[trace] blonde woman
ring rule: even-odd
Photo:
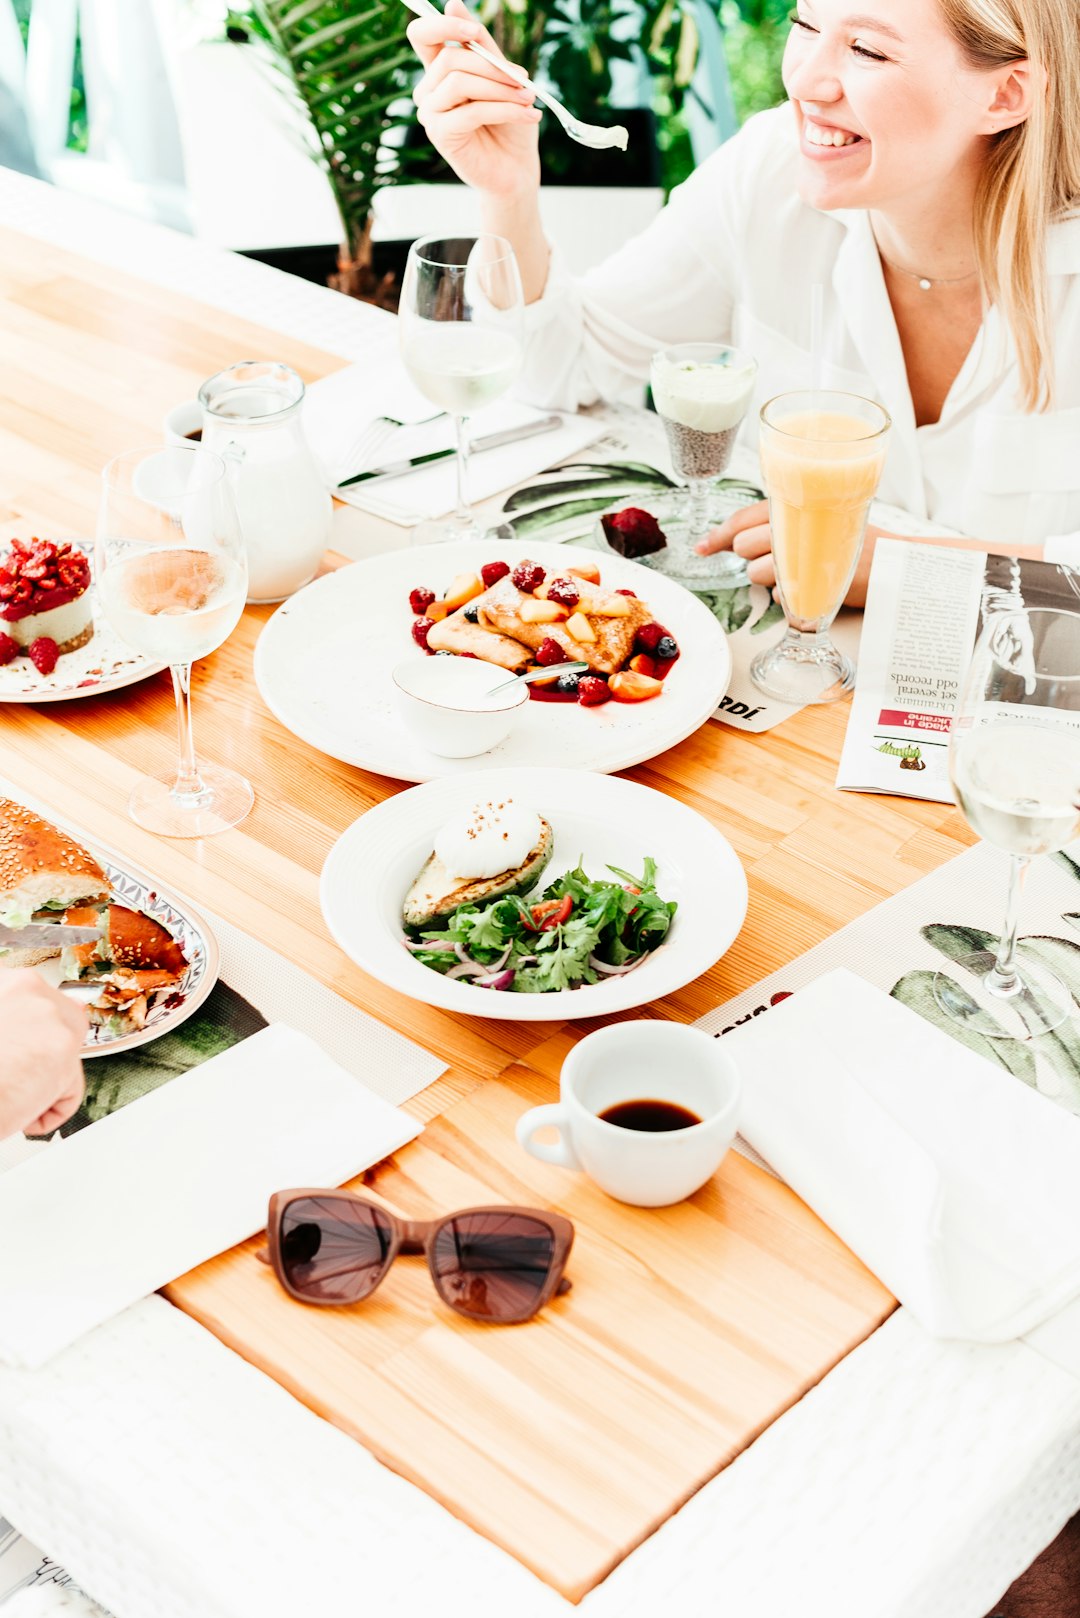
[[[773,394],[810,384],[810,302],[816,285],[823,294],[822,378],[826,386],[878,398],[895,424],[880,497],[990,550],[1080,561],[1080,0],[798,0],[783,66],[789,104],[753,119],[690,177],[647,231],[583,278],[572,280],[544,238],[538,207],[537,113],[527,94],[474,53],[443,47],[472,38],[494,45],[459,0],[448,0],[445,18],[413,21],[408,33],[427,69],[415,92],[418,114],[434,144],[482,198],[485,228],[507,237],[516,249],[531,310],[526,377],[530,397],[567,408],[641,388],[653,350],[686,339],[730,341],[756,355],[759,384],[743,437],[755,444],[757,407]],[[753,580],[774,581],[767,509],[750,506],[704,543],[750,557]],[[861,600],[877,529],[872,529],[851,600]]]

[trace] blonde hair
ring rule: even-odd
[[[994,136],[975,204],[975,248],[986,301],[997,304],[1012,333],[1019,362],[1021,403],[1026,411],[1049,409],[1053,399],[1052,324],[1046,269],[1047,226],[1080,207],[1080,18],[1078,0],[939,0],[946,21],[972,68],[990,70],[1027,58],[1035,75],[1036,94],[1027,120]],[[1045,78],[1045,91],[1039,94],[1039,77]]]

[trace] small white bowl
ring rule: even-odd
[[[455,656],[431,656],[420,658],[411,657],[396,666],[392,672],[399,710],[407,726],[430,752],[442,757],[461,758],[482,754],[499,745],[510,734],[520,710],[529,703],[528,686],[519,682],[491,697],[487,695],[493,686],[513,678],[507,671],[483,661]]]

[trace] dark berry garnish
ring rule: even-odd
[[[451,657],[455,655],[454,653],[448,650],[440,650],[433,654],[437,657]]]
[[[548,636],[541,644],[535,655],[536,660],[541,666],[548,667],[568,661],[568,657],[564,648],[552,638]]]
[[[464,616],[467,621],[474,624],[478,623],[479,613],[478,607],[474,604],[467,606],[464,610]]]
[[[426,651],[430,650],[428,646],[428,636],[434,625],[432,619],[422,616],[414,620],[411,629],[412,636],[415,642]]]
[[[660,624],[653,621],[639,627],[635,637],[635,649],[651,656],[656,654],[657,648],[661,640],[668,636],[668,631]]]
[[[4,666],[12,661],[18,655],[19,649],[18,643],[10,636],[0,633],[0,666]]]
[[[56,641],[49,637],[39,637],[30,644],[29,651],[30,658],[38,672],[44,676],[50,675],[55,669],[59,654],[59,649]]]
[[[629,589],[622,588],[616,590],[614,593],[628,597],[633,599],[637,599],[635,592]]]
[[[666,539],[655,518],[643,509],[630,507],[600,519],[608,543],[614,551],[625,557],[634,558],[653,553],[666,547]]]
[[[680,656],[678,644],[670,634],[664,634],[658,641],[655,651],[655,655],[659,660],[667,661],[676,660]]]
[[[578,689],[578,700],[581,705],[588,706],[599,705],[608,701],[611,695],[607,682],[597,676],[584,676],[579,678]]]
[[[411,609],[416,615],[421,616],[425,614],[428,608],[435,600],[435,593],[426,587],[421,586],[415,588],[410,592],[409,601]]]
[[[555,682],[555,690],[564,695],[578,696],[581,676],[577,673],[571,672],[560,675]]]
[[[525,593],[531,593],[535,591],[545,578],[545,572],[543,568],[531,561],[526,560],[519,563],[514,569],[511,575],[512,581],[516,588]]]
[[[511,571],[508,563],[500,560],[487,563],[482,566],[480,570],[482,582],[486,588],[490,588],[502,578],[508,575]]]
[[[548,600],[553,601],[571,611],[579,604],[581,598],[579,589],[570,579],[556,578],[548,587],[547,596]]]

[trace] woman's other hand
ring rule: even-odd
[[[0,1141],[21,1130],[34,1135],[50,1133],[74,1114],[83,1097],[84,1083],[80,1057],[89,1024],[85,1011],[43,980],[35,970],[0,969],[0,1027],[3,1031],[3,1043],[0,1049]]]
[[[767,501],[763,500],[741,509],[710,533],[696,548],[706,555],[728,550],[747,560],[750,582],[773,588],[777,581],[772,549],[772,540]],[[868,525],[865,540],[853,580],[844,602],[850,607],[865,607],[866,594],[875,543],[878,537],[895,537],[872,525]]]
[[[465,183],[488,195],[509,200],[539,189],[540,177],[537,132],[541,114],[533,105],[533,95],[511,82],[522,70],[509,67],[505,75],[475,52],[456,47],[473,39],[501,58],[502,54],[485,28],[472,18],[462,0],[448,0],[442,17],[415,18],[406,31],[426,70],[413,93],[418,119],[434,146]]]

